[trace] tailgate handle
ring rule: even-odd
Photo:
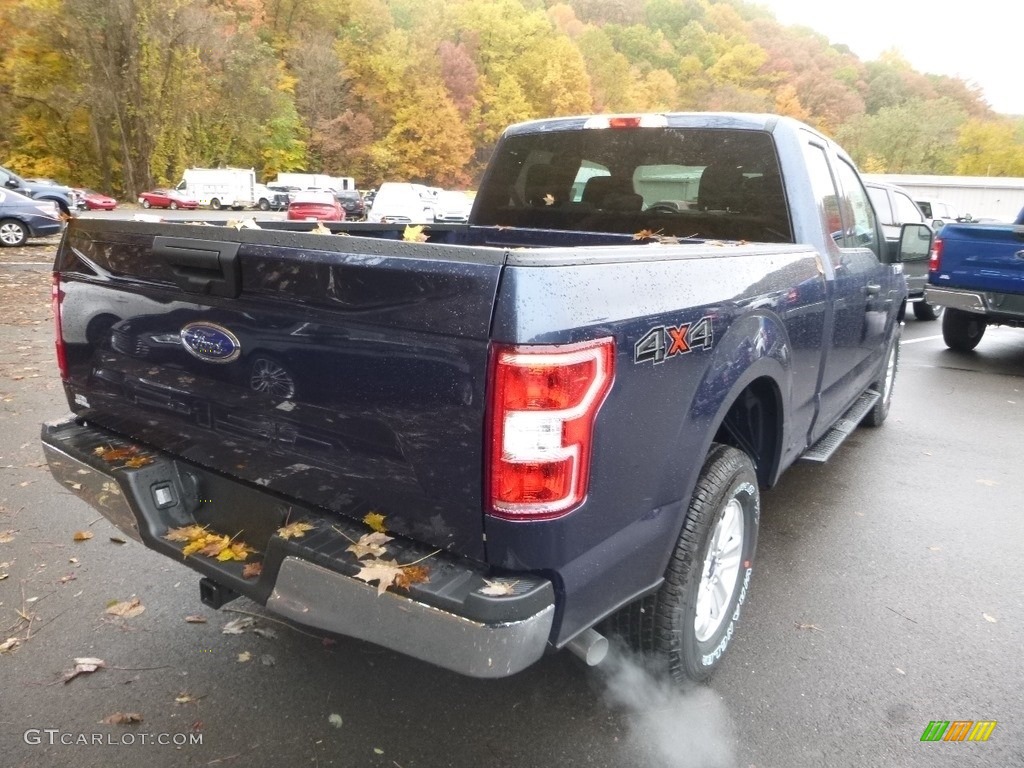
[[[159,236],[154,238],[153,251],[154,255],[162,258],[171,269],[175,283],[187,292],[233,298],[239,295],[241,287],[241,270],[238,252],[241,244],[234,242],[223,242]]]

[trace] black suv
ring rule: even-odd
[[[360,193],[356,190],[335,191],[336,197],[345,211],[346,216],[346,220],[363,219],[366,214],[366,206]]]

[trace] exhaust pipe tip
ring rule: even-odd
[[[608,639],[592,628],[589,628],[576,636],[566,644],[566,648],[582,660],[589,666],[595,666],[601,663],[607,655],[609,648]]]

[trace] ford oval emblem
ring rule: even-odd
[[[237,337],[226,328],[212,323],[198,322],[193,322],[184,326],[180,332],[181,341],[186,350],[195,357],[206,362],[217,363],[229,363],[237,359],[241,353],[241,346]]]

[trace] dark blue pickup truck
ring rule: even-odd
[[[297,622],[356,637],[480,678],[511,675],[561,647],[596,663],[611,631],[622,635],[678,680],[707,678],[731,642],[752,579],[762,489],[798,459],[823,461],[859,423],[883,423],[893,390],[906,289],[898,253],[891,256],[855,166],[833,142],[798,121],[770,115],[659,114],[549,119],[507,128],[483,179],[468,224],[412,228],[382,224],[330,224],[331,234],[304,223],[265,223],[262,229],[82,219],[71,221],[56,259],[54,282],[60,368],[71,415],[43,426],[42,441],[53,475],[131,536],[200,572],[202,600],[215,608],[240,593]],[[931,230],[923,225],[904,229],[903,253],[928,252]]]
[[[949,348],[964,352],[973,350],[980,342],[988,325],[1024,326],[1024,209],[1014,224],[955,223],[945,225],[936,237],[930,256],[928,282],[925,288],[925,297],[929,304],[945,308],[942,329],[945,343]]]

